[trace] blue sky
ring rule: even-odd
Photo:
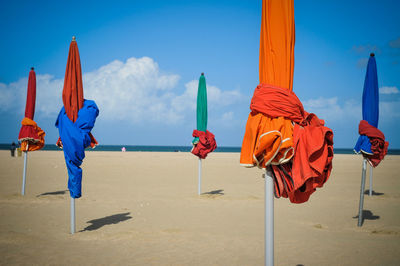
[[[251,97],[258,82],[258,61],[261,9],[261,1],[81,1],[8,1],[0,5],[0,33],[4,40],[0,44],[0,143],[8,143],[17,139],[26,99],[27,79],[30,67],[34,65],[37,76],[37,98],[35,120],[46,132],[46,144],[55,143],[59,135],[53,124],[62,105],[61,95],[69,45],[72,35],[76,36],[81,57],[85,98],[96,100],[101,111],[93,133],[101,144],[160,145],[190,145],[192,131],[195,126],[195,106],[197,82],[201,72],[205,72],[207,82],[209,109],[209,130],[213,132],[219,146],[241,146]],[[353,148],[358,136],[358,123],[361,118],[361,99],[368,55],[374,51],[376,55],[380,93],[380,127],[390,144],[389,148],[400,148],[400,74],[400,23],[397,17],[400,7],[399,1],[295,1],[296,46],[295,52],[294,90],[303,103],[306,110],[318,114],[334,132],[335,148]]]

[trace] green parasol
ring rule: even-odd
[[[207,109],[207,95],[206,82],[205,78],[204,73],[201,73],[199,80],[197,99],[197,130],[201,131],[206,132],[207,128],[207,122],[208,118]],[[192,142],[194,145],[198,143],[200,138],[196,137]]]

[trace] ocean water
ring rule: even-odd
[[[154,146],[148,145],[150,146],[140,145],[100,145],[93,149],[89,148],[85,150],[92,152],[101,151],[107,151],[120,152],[123,146],[125,147],[127,152],[135,151],[136,152],[140,151],[147,152],[190,152],[192,147],[193,146]],[[228,152],[239,153],[242,147],[219,147],[213,152]],[[339,154],[354,154],[353,148],[334,148],[334,153]],[[48,150],[63,151],[54,144],[46,144],[43,150]],[[389,155],[400,155],[400,149],[389,149],[388,152]],[[10,150],[10,144],[0,144],[0,150]]]

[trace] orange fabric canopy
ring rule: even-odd
[[[24,126],[28,126],[32,128],[34,130],[38,137],[37,139],[27,139],[23,141],[21,141],[21,150],[24,151],[33,151],[41,149],[44,146],[45,142],[44,138],[45,136],[45,132],[38,126],[37,126],[36,122],[31,119],[25,116],[21,123],[23,127]]]
[[[295,30],[294,17],[294,7],[293,0],[263,0],[262,7],[262,15],[260,45],[259,66],[259,82],[287,89],[292,92],[293,81],[294,61]],[[242,146],[240,163],[245,166],[254,166],[265,167],[271,163],[278,164],[287,162],[293,157],[293,126],[291,121],[282,117],[273,118],[257,112],[253,112],[249,114],[246,130]]]
[[[275,188],[275,196],[288,197],[292,203],[301,203],[307,201],[309,197],[318,187],[322,187],[329,177],[332,168],[333,150],[333,134],[332,130],[324,126],[324,121],[320,119],[314,114],[305,112],[300,101],[292,90],[293,82],[295,32],[294,19],[294,9],[293,0],[263,0],[260,46],[259,71],[260,83],[255,90],[251,103],[251,113],[249,114],[242,146],[240,162],[243,166],[264,168],[271,165]]]

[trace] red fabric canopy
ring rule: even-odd
[[[197,156],[202,159],[205,159],[210,152],[214,151],[217,147],[214,134],[213,135],[210,131],[206,130],[206,132],[197,130],[194,130],[192,136],[196,138],[197,137],[199,138],[199,142],[195,145],[193,147],[191,153]]]
[[[77,43],[74,39],[70,45],[67,63],[64,81],[64,85],[62,95],[63,102],[65,110],[67,114],[71,121],[75,122],[78,116],[78,111],[82,108],[84,100],[82,81],[82,77],[80,59]]]
[[[332,167],[333,151],[333,134],[332,130],[324,126],[324,121],[319,119],[315,114],[306,112],[295,93],[282,88],[265,84],[260,84],[255,91],[251,103],[251,108],[252,112],[258,112],[263,114],[272,118],[283,117],[292,120],[294,123],[293,139],[294,143],[294,155],[291,163],[281,165],[271,162],[273,172],[275,177],[275,193],[277,197],[283,196],[289,198],[291,202],[300,203],[307,201],[310,195],[315,191],[316,187],[322,187],[324,183],[328,180]]]
[[[385,141],[385,137],[383,133],[378,129],[371,125],[365,120],[361,120],[359,124],[359,134],[362,135],[366,135],[370,140],[371,145],[371,149],[373,153],[373,155],[364,154],[364,155],[368,160],[371,164],[374,167],[378,166],[381,161],[385,156],[387,153],[387,151],[389,143]]]
[[[78,112],[83,106],[84,101],[82,76],[80,58],[77,42],[73,39],[70,44],[65,75],[64,80],[64,85],[62,95],[63,102],[66,113],[69,119],[73,122],[75,122],[78,116]],[[90,146],[93,148],[99,143],[97,141],[91,133],[89,133],[91,140]],[[62,147],[62,143],[59,137],[57,144],[60,147]]]
[[[22,126],[19,133],[18,139],[21,143],[21,150],[26,151],[31,151],[41,149],[44,145],[44,138],[45,134],[43,130],[38,127],[36,123],[33,121],[34,117],[35,110],[36,94],[36,77],[34,69],[32,68],[29,74],[28,83],[27,93],[27,97],[25,111],[25,117],[22,121]]]

